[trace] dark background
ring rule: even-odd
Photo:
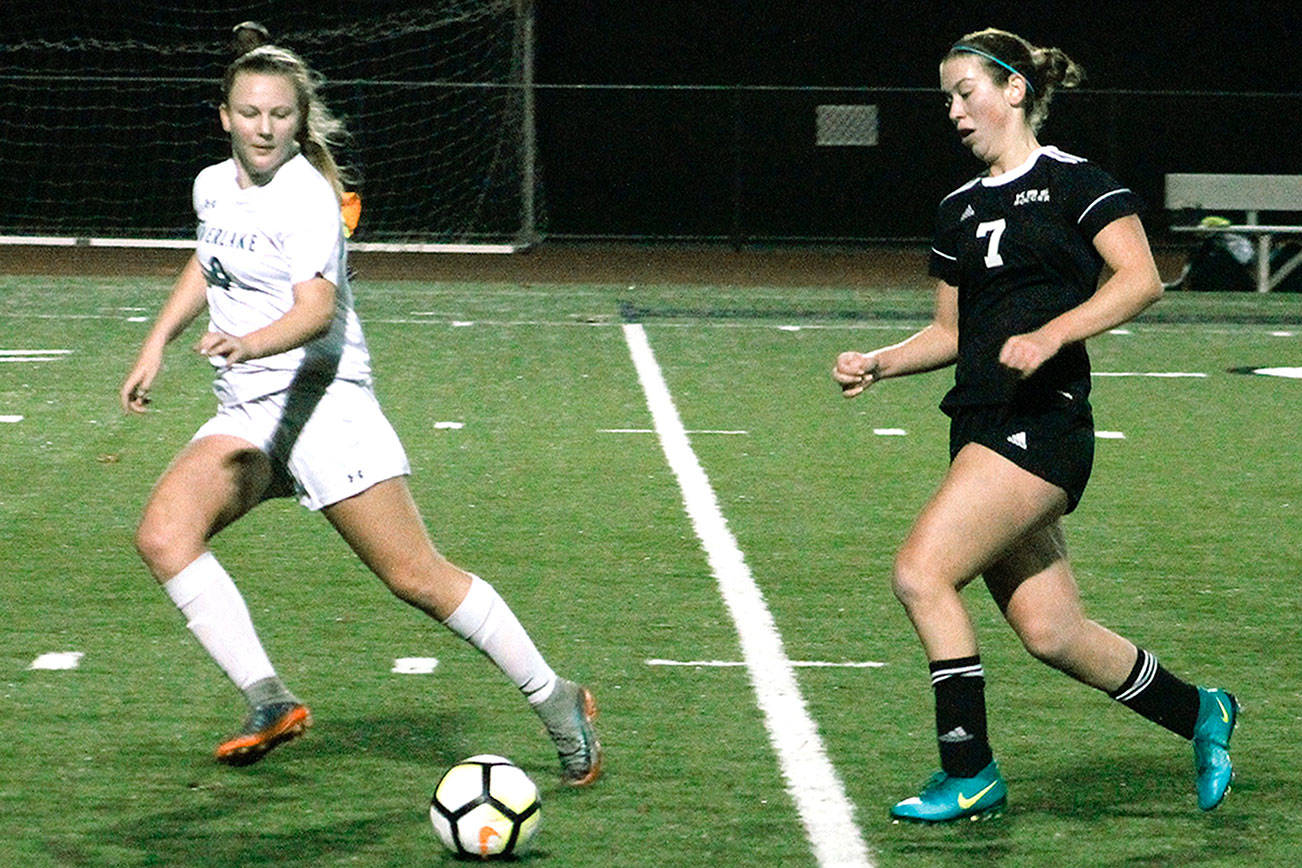
[[[675,0],[641,4],[610,0],[544,0],[537,5],[538,78],[546,83],[811,85],[816,86],[934,87],[939,57],[964,33],[991,26],[1014,31],[1037,45],[1057,45],[1086,65],[1095,86],[1113,89],[1263,91],[1297,90],[1293,58],[1300,19],[1297,2],[1032,2],[852,2],[845,0],[770,2]]]
[[[1298,173],[1302,94],[1296,59],[1302,16],[1297,2],[1065,3],[813,2],[538,0],[535,24],[536,130],[541,230],[550,238],[836,243],[928,238],[937,199],[982,169],[949,129],[937,84],[937,61],[963,33],[992,25],[1018,32],[1036,44],[1060,47],[1087,69],[1085,87],[1059,93],[1040,139],[1098,162],[1144,197],[1150,229],[1160,239],[1170,218],[1162,207],[1163,175],[1172,172]],[[427,103],[402,104],[351,82],[410,76],[429,82],[508,81],[509,69],[473,66],[474,57],[457,55],[456,26],[437,28],[423,41],[368,32],[387,17],[455,5],[463,11],[490,5],[463,0],[436,3],[344,0],[187,3],[129,0],[4,0],[0,36],[0,176],[12,204],[0,217],[0,233],[113,234],[182,237],[190,235],[189,184],[197,168],[221,158],[228,147],[215,123],[215,82],[224,64],[224,34],[238,19],[257,18],[338,85],[324,93],[352,122],[357,142],[344,157],[362,169],[365,212],[360,240],[387,240],[431,227],[438,241],[512,232],[520,209],[509,193],[521,185],[500,159],[482,172],[475,161],[492,157],[482,145],[451,158],[461,175],[509,196],[498,208],[433,226],[423,204],[440,200],[455,215],[484,198],[481,189],[451,190],[449,171],[435,168],[427,180],[399,174],[431,162],[436,142],[485,134],[447,135],[453,113],[433,104],[449,91],[430,87]],[[877,106],[880,138],[873,147],[816,146],[815,110],[822,104]],[[486,101],[512,90],[465,90]],[[413,143],[395,147],[393,137],[415,128]],[[74,78],[88,69],[100,76],[92,86]],[[510,41],[510,25],[489,38]]]
[[[935,201],[981,169],[952,134],[938,92],[938,60],[962,34],[991,25],[1014,31],[1038,45],[1059,46],[1087,69],[1085,87],[1059,93],[1040,139],[1098,161],[1145,197],[1150,225],[1160,232],[1169,217],[1162,210],[1162,176],[1169,172],[1298,172],[1301,101],[1294,57],[1301,23],[1298,3],[1044,3],[666,2],[650,4],[553,0],[538,5],[539,129],[551,233],[585,235],[723,236],[737,242],[775,238],[845,239],[927,237]],[[821,103],[878,105],[880,144],[867,148],[814,147],[813,108]]]

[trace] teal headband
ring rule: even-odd
[[[1023,74],[1006,62],[991,54],[979,49],[965,45],[956,45],[951,49],[951,53],[958,52],[968,52],[976,54],[985,58],[1008,70],[1011,73],[1021,76],[1026,83],[1029,90],[1034,93],[1035,89],[1029,78]]]

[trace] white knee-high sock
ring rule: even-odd
[[[472,574],[472,584],[461,605],[442,623],[491,659],[498,667],[525,695],[531,705],[537,705],[551,695],[556,683],[556,674],[548,665],[517,618],[503,599],[489,583]]]
[[[258,638],[245,602],[229,575],[211,552],[205,552],[162,586],[187,619],[187,626],[214,660],[241,691],[264,679],[276,677],[276,673]]]

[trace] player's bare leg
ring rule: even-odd
[[[987,740],[983,674],[975,633],[959,591],[1024,537],[1054,521],[1067,507],[1066,493],[986,448],[972,443],[958,453],[940,487],[919,516],[895,560],[894,589],[914,625],[927,653],[936,700],[936,722],[942,769],[931,778],[918,795],[900,801],[890,810],[893,819],[930,823],[983,818],[1000,814],[1006,802],[1006,786]]]
[[[442,622],[450,617],[464,599],[471,585],[471,576],[443,557],[433,545],[404,477],[396,477],[381,482],[354,496],[324,508],[322,512],[359,557],[397,597]]]
[[[455,566],[436,551],[403,476],[382,481],[357,495],[328,507],[322,512],[359,556],[397,596],[435,618],[488,656],[518,687],[542,719],[556,747],[562,767],[562,781],[581,787],[594,782],[601,770],[601,748],[593,725],[597,703],[587,688],[556,676],[507,604],[487,582]]]
[[[149,570],[160,583],[165,583],[206,551],[208,540],[223,528],[245,514],[260,502],[271,480],[271,465],[266,456],[242,439],[225,435],[216,435],[193,441],[181,450],[157,482],[144,509],[135,540],[137,549]]]
[[[985,571],[984,577],[989,590],[1026,649],[1036,658],[1086,684],[1106,692],[1115,691],[1125,680],[1135,660],[1137,649],[1133,643],[1086,617],[1080,599],[1078,586],[1067,558],[1065,538],[1060,524],[1056,522],[1030,534],[1011,549],[1005,557]]]
[[[982,446],[970,444],[960,451],[937,492],[923,509],[896,557],[893,585],[896,596],[904,606],[931,661],[977,654],[977,640],[959,591],[1028,534],[1055,521],[1068,506],[1064,491],[1037,477]]]
[[[1208,811],[1218,806],[1229,790],[1234,775],[1227,747],[1241,711],[1234,695],[1214,688],[1195,687],[1167,672],[1150,653],[1085,616],[1075,579],[1066,557],[1066,545],[1058,523],[1030,535],[985,573],[987,585],[1011,626],[1032,655],[1087,685],[1097,688],[1142,715],[1193,742],[1198,807]]]
[[[239,438],[219,434],[188,443],[162,475],[146,506],[136,536],[137,549],[151,572],[186,617],[187,626],[249,702],[250,713],[239,733],[217,746],[216,760],[233,766],[256,762],[274,747],[300,736],[311,723],[310,711],[280,682],[257,636],[243,598],[229,576],[207,548],[208,539],[260,502],[272,478],[268,457]]]

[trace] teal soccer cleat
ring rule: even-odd
[[[1200,706],[1193,739],[1198,803],[1201,810],[1210,811],[1219,805],[1229,790],[1233,777],[1233,771],[1228,749],[1231,736],[1236,726],[1240,710],[1239,704],[1232,694],[1218,689],[1198,687]]]
[[[975,821],[999,816],[1005,808],[1007,787],[996,762],[992,761],[977,776],[964,778],[950,776],[942,772],[934,773],[919,795],[900,801],[890,811],[892,820],[925,823],[944,823],[964,819]]]

